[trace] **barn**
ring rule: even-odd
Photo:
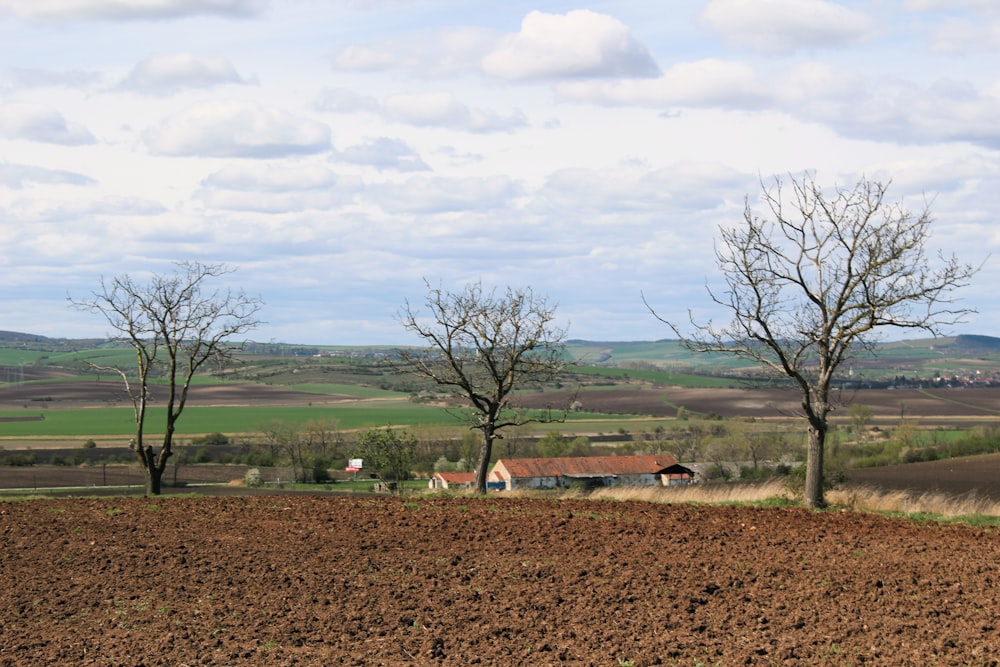
[[[664,469],[659,472],[662,482],[664,486],[682,486],[695,483],[696,471],[677,463]]]
[[[676,459],[668,454],[656,455],[577,457],[514,459],[499,459],[490,473],[491,480],[504,483],[506,490],[523,489],[548,489],[578,487],[589,488],[604,486],[650,486],[663,484],[662,471],[677,465]]]

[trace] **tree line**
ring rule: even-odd
[[[691,315],[686,325],[658,313],[642,294],[651,315],[665,324],[691,351],[735,355],[793,383],[801,399],[799,413],[806,430],[804,501],[809,507],[824,507],[824,468],[836,399],[831,392],[838,369],[860,349],[872,351],[879,331],[889,328],[920,330],[937,336],[973,310],[958,305],[952,293],[969,282],[979,268],[942,253],[928,254],[931,218],[928,204],[916,212],[888,199],[889,184],[862,178],[852,187],[823,188],[809,172],[789,181],[762,182],[758,199],[745,198],[742,219],[720,227],[714,255],[724,287],[707,291],[709,305],[726,313],[728,323],[699,322]],[[557,422],[570,406],[557,406],[548,414],[519,410],[514,392],[527,383],[553,379],[570,363],[561,353],[567,330],[557,323],[555,306],[531,288],[489,288],[476,281],[452,292],[427,282],[422,307],[405,301],[398,314],[399,325],[425,342],[425,349],[399,351],[404,370],[434,383],[467,401],[466,426],[479,435],[475,490],[485,494],[487,473],[496,444],[506,432],[533,422]],[[104,280],[88,299],[70,300],[76,307],[103,315],[120,340],[134,347],[137,383],[126,369],[114,366],[102,369],[120,374],[134,408],[136,434],[131,447],[146,476],[146,495],[158,494],[193,375],[206,364],[226,365],[235,357],[233,338],[257,327],[263,302],[242,292],[212,288],[210,282],[232,271],[227,266],[187,261],[179,263],[174,274],[152,275],[146,283],[127,274]],[[165,435],[159,449],[144,440],[148,379],[155,368],[164,369],[168,385]]]

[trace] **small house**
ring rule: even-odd
[[[429,488],[434,489],[469,489],[475,487],[476,477],[476,473],[472,472],[437,472],[429,481]]]

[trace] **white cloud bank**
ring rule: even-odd
[[[176,53],[152,56],[137,64],[119,85],[121,89],[148,95],[164,96],[188,89],[207,88],[228,84],[246,84],[251,82],[241,77],[228,59],[220,56],[209,57],[199,56],[189,53]]]
[[[75,146],[95,143],[95,137],[81,124],[68,119],[57,110],[34,104],[7,103],[0,105],[0,134],[8,138],[45,143]]]
[[[500,286],[528,286],[551,299],[574,338],[651,339],[672,335],[642,304],[642,294],[669,320],[718,318],[704,289],[719,282],[712,249],[719,225],[739,224],[745,200],[755,205],[762,179],[814,170],[821,183],[848,185],[864,176],[893,181],[889,196],[917,209],[932,201],[933,247],[975,263],[1000,250],[995,220],[1000,204],[1000,76],[990,67],[1000,15],[996,2],[922,0],[876,3],[817,0],[679,0],[661,5],[640,0],[567,6],[561,3],[295,2],[232,0],[0,0],[4,58],[0,69],[0,276],[3,328],[56,336],[103,335],[102,323],[65,308],[65,293],[91,289],[102,276],[168,270],[175,259],[224,262],[240,269],[229,279],[269,304],[257,339],[340,344],[410,342],[393,317],[405,299],[422,299],[424,278],[449,290],[477,280]],[[991,334],[1000,328],[995,290],[1000,272],[989,264],[960,297],[981,312],[960,330]]]
[[[259,13],[266,4],[263,0],[0,0],[0,13],[8,13],[21,18],[57,22],[69,22],[95,20],[144,20],[203,15],[246,17]]]
[[[865,40],[873,36],[874,28],[873,21],[864,13],[847,8],[843,4],[821,0],[710,0],[701,16],[703,21],[718,32],[731,45],[762,53],[776,55],[789,54],[799,50],[812,50],[842,46]]]
[[[235,102],[212,102],[193,107],[170,117],[161,124],[147,131],[144,136],[146,144],[154,154],[180,156],[272,158],[321,152],[330,148],[331,136],[327,125],[274,108]]]
[[[503,39],[499,48],[483,58],[482,67],[487,74],[510,80],[559,79],[569,77],[632,77],[655,76],[660,72],[648,49],[633,37],[628,27],[612,17],[587,10],[575,10],[563,15],[532,11],[523,20],[520,31]]]

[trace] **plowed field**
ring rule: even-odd
[[[308,496],[67,499],[1,503],[0,665],[776,665],[997,665],[1000,654],[1000,538],[995,532],[841,512],[510,498],[337,498]]]

